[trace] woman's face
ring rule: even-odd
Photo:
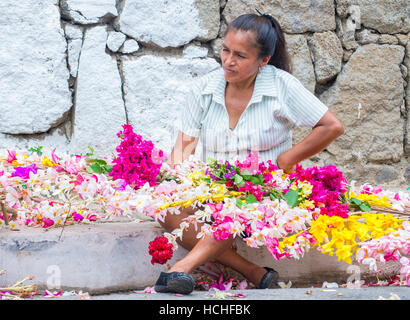
[[[269,57],[263,59],[259,59],[259,49],[256,45],[256,34],[251,31],[245,31],[232,29],[227,33],[222,46],[221,58],[222,66],[224,70],[226,82],[237,83],[247,80],[258,72],[259,68],[265,66],[269,60]]]

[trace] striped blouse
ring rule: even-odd
[[[253,94],[247,106],[241,115],[235,128],[230,130],[228,113],[225,104],[225,91],[226,83],[223,69],[219,68],[195,80],[187,97],[186,105],[181,109],[179,130],[192,137],[200,137],[199,142],[195,151],[195,155],[204,161],[211,158],[222,161],[244,160],[253,150],[258,152],[260,162],[270,160],[275,164],[279,155],[292,147],[292,126],[303,126],[314,127],[328,109],[319,99],[301,84],[299,80],[289,73],[268,64],[259,71],[255,81]]]

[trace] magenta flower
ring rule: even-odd
[[[43,228],[47,228],[53,225],[54,223],[54,221],[52,219],[44,218],[42,219],[44,224],[43,223]]]
[[[151,187],[156,185],[156,178],[160,171],[162,164],[166,157],[162,150],[156,149],[151,141],[142,140],[142,136],[135,134],[131,125],[126,124],[122,126],[124,130],[119,132],[116,135],[122,139],[120,145],[116,149],[118,155],[113,161],[113,168],[109,175],[111,175],[115,181],[117,179],[122,179],[135,189],[138,189],[148,182]]]
[[[73,212],[73,220],[79,222],[77,221],[81,221],[85,218],[84,217],[76,212]]]
[[[37,173],[37,168],[35,163],[31,165],[26,167],[16,167],[14,172],[10,175],[13,177],[17,177],[16,176],[20,177],[24,179],[28,179],[30,178],[29,173],[32,172],[35,174]]]

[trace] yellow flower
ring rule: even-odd
[[[52,167],[56,165],[52,162],[51,158],[50,160],[47,156],[43,156],[45,157],[43,158],[41,163],[45,166],[47,166]]]
[[[366,201],[368,202],[370,206],[385,207],[389,208],[393,205],[390,203],[388,198],[384,196],[380,198],[377,195],[373,194],[360,194],[356,195],[354,192],[350,192],[349,196],[346,193],[347,198],[355,198],[362,201]]]
[[[16,166],[20,166],[20,164],[17,160],[13,160],[11,163],[11,166],[16,167]]]
[[[305,200],[299,204],[298,207],[303,209],[307,209],[308,208],[313,209],[315,208],[314,203],[312,200]]]
[[[312,193],[313,185],[306,181],[302,182],[300,182],[298,183],[298,187],[301,188],[300,195],[301,195],[305,198],[309,196]]]
[[[352,263],[351,256],[352,256],[352,252],[356,247],[356,245],[343,245],[336,250],[335,254],[338,258],[338,261],[342,260],[343,261],[350,264]]]
[[[188,199],[190,200],[186,200],[181,206],[184,208],[186,208],[190,206],[196,199]]]
[[[212,195],[212,200],[218,202],[223,201],[225,199],[226,195],[224,194],[215,194],[217,195]]]

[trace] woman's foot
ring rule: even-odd
[[[266,272],[261,279],[259,283],[257,288],[260,289],[265,289],[274,288],[278,286],[277,283],[279,276],[278,272],[273,269],[268,267],[264,267],[264,268],[266,271]]]
[[[193,290],[195,285],[195,281],[191,275],[183,272],[172,272],[168,273],[162,272],[161,273],[154,287],[155,291],[165,293],[167,292],[171,293],[190,294]]]

